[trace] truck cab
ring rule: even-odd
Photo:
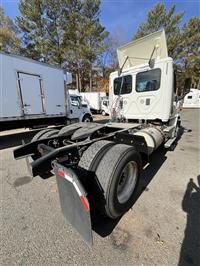
[[[109,105],[109,97],[108,96],[104,96],[103,98],[102,96],[101,103],[101,113],[104,117],[105,116],[110,114]]]
[[[69,95],[68,100],[69,98],[68,105],[68,114],[69,118],[78,118],[79,120],[79,122],[91,122],[93,121],[91,112],[89,107],[88,104],[83,101],[81,96],[79,92],[76,90],[69,90],[68,93]]]
[[[118,58],[121,71],[116,71],[112,73],[111,72],[109,90],[110,88],[109,98],[112,117],[120,117],[120,118],[128,121],[135,120],[142,120],[149,121],[156,120],[164,123],[169,121],[175,115],[173,105],[174,100],[173,73],[173,60],[168,55],[164,31],[158,31],[157,33],[151,34],[144,38],[131,42],[117,49]]]

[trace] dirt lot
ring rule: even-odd
[[[199,136],[200,130],[200,110],[184,110],[182,114],[182,124],[184,131],[174,151],[157,150],[151,157],[151,164],[144,172],[141,179],[143,191],[131,210],[116,224],[114,230],[110,234],[111,228],[107,227],[108,236],[104,238],[94,233],[94,248],[88,248],[84,243],[81,238],[65,220],[60,211],[59,201],[55,179],[43,180],[37,177],[32,180],[29,176],[24,161],[14,161],[12,153],[14,146],[19,145],[22,138],[29,140],[36,132],[26,130],[5,136],[5,131],[0,138],[0,147],[1,213],[0,217],[1,235],[0,242],[1,246],[0,265],[136,265],[200,265],[200,140]],[[196,178],[199,177],[199,186]]]

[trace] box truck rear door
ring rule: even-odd
[[[20,87],[21,91],[24,113],[30,115],[35,114],[39,114],[43,113],[42,105],[41,90],[40,76],[38,75],[27,74],[25,73],[20,72],[18,73],[19,77]]]

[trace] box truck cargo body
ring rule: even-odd
[[[0,52],[0,89],[1,97],[0,104],[1,102],[0,115],[0,126],[1,130],[6,129],[22,127],[29,127],[39,125],[62,124],[68,120],[69,121],[76,117],[68,117],[68,113],[70,110],[67,91],[65,84],[70,83],[71,81],[71,73],[64,73],[63,69],[20,56]]]
[[[200,90],[192,88],[191,88],[189,93],[184,97],[183,108],[200,108]]]
[[[84,102],[88,103],[88,104],[90,107],[91,111],[98,112],[96,113],[101,113],[102,109],[102,101],[103,97],[106,97],[106,93],[104,92],[84,92],[82,93],[82,92],[80,93],[82,97]]]

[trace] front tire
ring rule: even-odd
[[[84,116],[82,120],[82,122],[92,122],[93,120],[92,116],[88,114],[84,115]]]
[[[106,116],[106,112],[104,110],[101,112],[102,116]]]

